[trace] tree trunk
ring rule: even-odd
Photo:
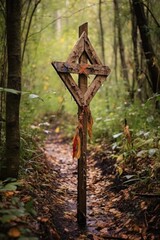
[[[114,79],[115,77],[116,91],[116,95],[117,99],[119,98],[119,94],[118,83],[118,50],[117,35],[117,26],[116,21],[117,23],[116,14],[114,14],[114,20],[113,24],[114,34],[113,49],[114,53],[114,71],[115,75]]]
[[[122,68],[122,72],[124,80],[125,87],[129,94],[130,92],[130,86],[129,82],[128,71],[125,57],[124,42],[123,44],[122,32],[120,19],[119,8],[119,0],[114,0],[114,6],[116,18],[116,22],[118,30],[118,36],[119,48],[121,63]]]
[[[26,34],[25,35],[24,42],[22,50],[22,63],[24,59],[24,56],[27,44],[28,37],[32,22],[34,14],[38,6],[41,1],[42,0],[37,0],[37,2],[36,0],[30,16],[29,21],[27,28]],[[27,13],[28,15],[28,10]],[[24,26],[25,28],[25,25]]]
[[[145,15],[144,8],[143,4],[141,0],[132,0],[132,2],[135,13],[137,20],[137,22],[139,29],[142,42],[142,45],[146,60],[146,65],[147,63],[148,70],[152,85],[152,89],[153,93],[160,93],[160,69],[158,65],[158,61],[154,52],[153,46],[152,45],[150,33],[147,20]]]
[[[141,97],[141,90],[139,84],[138,78],[139,74],[139,67],[138,50],[138,39],[137,24],[136,17],[134,13],[132,3],[131,5],[131,0],[130,1],[130,5],[131,17],[132,29],[131,33],[132,37],[133,49],[133,58],[134,62],[133,71],[133,78],[132,82],[131,97],[132,101],[134,101],[135,89],[134,90],[135,86],[136,81],[135,83],[136,79],[137,80],[138,86],[139,90],[138,88],[139,97],[142,102]]]
[[[103,62],[105,65],[105,50],[104,37],[104,33],[102,19],[102,2],[103,1],[99,0],[99,9],[98,13],[100,28],[100,40],[101,46],[102,56]]]
[[[7,44],[8,66],[8,79],[7,88],[14,89],[20,91],[21,89],[21,0],[6,0],[6,15],[7,37]],[[21,95],[17,94],[7,93],[6,100],[6,150],[5,167],[2,172],[2,178],[11,177],[17,177],[19,169],[20,149],[20,141],[19,118],[19,111],[20,99]]]
[[[5,87],[6,79],[7,64],[6,59],[6,35],[4,31],[4,37],[2,41],[3,46],[2,49],[1,57],[0,62],[0,87],[3,88]],[[5,94],[2,90],[0,93],[0,147],[2,144],[2,133],[4,129],[3,128],[3,123],[5,122],[4,117],[5,113],[4,109],[5,103]]]
[[[0,46],[0,88],[4,88],[5,87],[6,79],[6,72],[7,68],[6,59],[6,35],[5,18],[5,2],[0,1],[0,17],[1,23],[0,38],[1,39]],[[2,147],[4,138],[3,136],[4,134],[4,117],[5,113],[4,109],[5,101],[5,93],[2,91],[0,91],[0,147]],[[0,159],[1,162],[3,160],[1,159]]]
[[[116,25],[117,27],[116,20],[116,14],[114,14],[114,26],[113,24],[114,32],[114,43],[113,44],[114,48],[113,46],[114,52],[114,67],[115,75],[115,79],[116,85],[118,83],[118,79],[117,68],[118,63],[117,48],[117,30]]]

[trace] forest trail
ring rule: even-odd
[[[132,192],[132,185],[123,183],[128,179],[118,177],[116,173],[115,162],[111,157],[112,152],[107,145],[97,146],[93,151],[89,151],[87,163],[88,167],[87,172],[87,227],[84,231],[78,228],[76,216],[77,190],[77,161],[72,159],[72,155],[71,142],[63,138],[60,133],[53,132],[48,138],[43,149],[49,166],[51,166],[50,173],[53,169],[54,177],[54,190],[56,198],[51,203],[50,212],[53,223],[59,235],[54,238],[45,238],[48,239],[60,239],[64,240],[71,239],[76,240],[91,239],[95,240],[108,239],[127,239],[131,240],[152,239],[159,239],[159,232],[156,233],[156,226],[149,230],[149,212],[147,212],[147,207],[150,203],[150,199],[146,201],[142,198],[135,196]],[[155,221],[152,218],[152,223]]]

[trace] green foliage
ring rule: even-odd
[[[27,43],[22,72],[23,74],[21,105],[20,113],[21,133],[21,159],[31,159],[35,151],[37,145],[44,136],[44,129],[39,125],[44,115],[51,116],[58,113],[57,117],[67,114],[71,114],[73,121],[68,121],[64,121],[64,130],[69,137],[73,136],[76,123],[78,110],[76,104],[53,68],[51,64],[52,61],[65,61],[72,50],[78,38],[78,26],[85,22],[89,22],[89,37],[99,57],[101,58],[100,29],[98,15],[98,2],[93,4],[93,1],[68,1],[52,2],[45,0],[40,3],[34,15]],[[153,106],[155,101],[159,99],[159,94],[151,96],[150,90],[146,87],[143,101],[147,99],[146,95],[149,95],[149,99],[144,105],[137,101],[138,89],[138,84],[134,85],[135,99],[135,104],[130,103],[129,95],[124,86],[124,82],[121,73],[119,57],[116,66],[114,61],[112,44],[114,40],[113,27],[114,17],[113,2],[102,2],[102,17],[104,32],[106,65],[111,68],[111,74],[96,95],[91,103],[91,110],[94,121],[93,130],[93,142],[109,141],[113,143],[113,148],[120,148],[120,155],[124,151],[127,155],[136,155],[139,151],[142,155],[157,156],[157,152],[154,146],[155,139],[159,129],[158,116]],[[132,46],[130,9],[129,2],[122,0],[119,5],[120,7],[120,15],[123,28],[122,28],[130,85],[132,85],[133,72],[134,70]],[[123,127],[125,118],[127,119],[134,142],[134,151],[125,149],[121,146],[125,145],[123,139]],[[150,1],[150,7],[154,12],[156,17],[159,16],[159,11],[155,4]],[[153,19],[149,18],[150,25],[154,31],[153,38],[158,36]],[[13,93],[17,94],[18,92],[12,89],[0,88],[0,91]],[[25,20],[25,16],[27,7],[24,2],[23,10],[22,27]],[[34,5],[31,0],[31,6],[26,21],[28,24],[31,11]],[[145,133],[149,132],[148,139],[143,139],[143,135],[139,135],[141,131]],[[27,23],[23,31],[22,40],[24,39],[27,28]],[[140,74],[138,80],[142,82],[147,82],[146,78],[142,79]],[[93,77],[88,78],[90,84]],[[116,76],[115,68],[117,68],[117,81]],[[160,49],[157,42],[157,49]],[[140,152],[141,150],[146,152]]]
[[[21,200],[16,191],[23,187],[23,182],[19,180],[9,178],[3,181],[0,181],[0,195],[1,199],[0,208],[0,230],[1,234],[0,235],[1,239],[11,239],[8,237],[12,237],[15,238],[15,234],[18,234],[16,238],[16,239],[23,240],[21,239],[37,240],[37,238],[32,236],[31,230],[28,228],[27,223],[25,226],[25,221],[26,219],[30,214],[35,216],[36,214],[35,210],[34,209],[33,202],[31,198],[24,202]],[[24,224],[19,224],[22,223]]]
[[[10,191],[14,191],[18,188],[16,187],[22,184],[20,183],[22,182],[16,181],[16,179],[12,178],[14,179],[11,178],[10,178],[6,179],[6,180],[2,182],[1,180],[0,185],[0,192]]]
[[[118,152],[113,155],[117,160],[117,170],[120,175],[123,173],[125,166],[129,165],[131,168],[136,169],[137,164],[144,159],[150,159],[151,161],[150,165],[147,166],[150,168],[150,178],[152,174],[155,178],[153,171],[153,168],[159,164],[160,154],[160,136],[159,113],[155,112],[152,104],[148,102],[145,104],[138,108],[137,105],[132,105],[126,108],[125,114],[122,120],[121,114],[118,120],[122,121],[125,118],[127,118],[130,129],[131,137],[131,143],[128,143],[128,141],[125,137],[123,130],[124,126],[119,129],[121,132],[117,131],[117,133],[113,135],[113,142],[112,147],[114,151]],[[111,123],[108,127],[112,128]]]
[[[113,98],[108,95],[106,99],[104,95],[103,90],[95,97],[95,103],[93,99],[91,106],[92,114],[94,119],[93,132],[93,141],[97,142],[101,142],[103,141],[112,143],[113,157],[115,157],[117,161],[116,165],[117,169],[117,173],[121,175],[124,171],[125,168],[130,166],[136,172],[137,167],[140,161],[145,161],[146,159],[150,159],[150,163],[148,165],[149,171],[148,173],[150,177],[155,177],[154,172],[158,172],[159,167],[160,151],[160,128],[159,115],[158,111],[155,111],[155,96],[144,103],[146,104],[142,104],[138,101],[133,104],[128,103],[123,101],[123,96],[119,97],[119,101],[115,102]],[[124,134],[124,119],[127,119],[131,136],[131,143],[129,143]],[[110,103],[108,108],[108,102]],[[144,170],[142,166],[142,171]],[[156,169],[155,171],[152,169]]]
[[[19,91],[14,89],[6,88],[1,88],[0,86],[0,92],[4,92],[16,94],[22,93]]]

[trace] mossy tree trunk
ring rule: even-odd
[[[14,89],[20,91],[21,89],[21,0],[6,0],[6,17],[7,39],[7,45],[8,67],[8,77],[7,88]],[[19,169],[20,151],[20,140],[19,117],[19,110],[21,94],[15,94],[8,92],[6,96],[6,141],[5,160],[3,165],[3,169],[1,172],[1,178],[13,177],[17,177]]]

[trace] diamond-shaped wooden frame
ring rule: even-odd
[[[66,62],[52,62],[52,64],[55,69],[62,80],[78,105],[79,107],[88,106],[92,99],[93,98],[100,87],[106,79],[110,72],[110,70],[108,66],[104,66],[97,55],[86,33],[84,31],[82,34],[75,45]],[[83,94],[81,90],[76,83],[73,78],[71,74],[72,73],[90,75],[90,74],[95,75],[94,79],[88,87],[86,92]],[[86,54],[88,61],[89,59],[90,64],[80,64],[78,63],[80,58],[84,53]]]

